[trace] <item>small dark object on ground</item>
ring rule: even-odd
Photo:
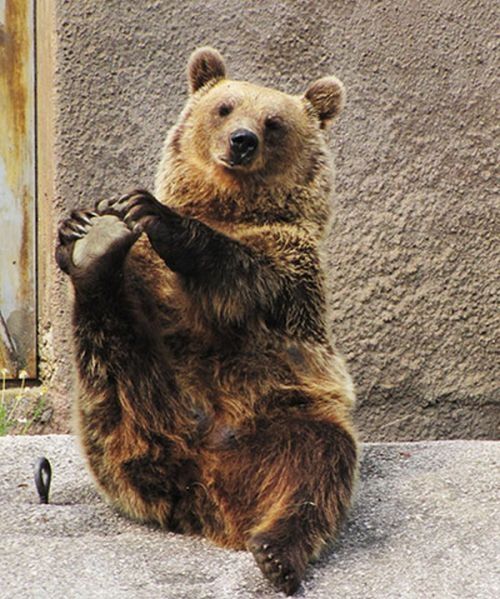
[[[40,500],[40,503],[44,504],[48,504],[48,499],[51,480],[51,474],[52,472],[50,463],[47,458],[42,457],[37,460],[34,469],[34,477],[35,483]]]

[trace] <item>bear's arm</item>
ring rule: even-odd
[[[286,224],[274,224],[257,227],[234,227],[232,236],[227,235],[192,217],[182,215],[160,203],[149,192],[137,191],[125,196],[109,209],[121,217],[134,230],[139,227],[146,232],[153,248],[171,270],[177,273],[193,307],[217,327],[240,327],[259,320],[270,328],[301,337],[323,337],[325,306],[322,275],[317,245],[304,229]]]
[[[327,337],[326,328],[326,302],[324,278],[320,260],[320,253],[317,242],[303,229],[289,225],[272,225],[257,227],[252,231],[246,231],[239,239],[247,247],[259,254],[265,255],[270,262],[270,269],[276,278],[276,286],[277,292],[270,302],[265,305],[263,313],[267,326],[271,329],[277,329],[294,337],[314,339],[322,341]]]
[[[258,239],[240,240],[220,232],[194,218],[176,215],[171,218],[152,223],[146,230],[152,246],[169,268],[178,274],[185,290],[192,301],[205,315],[223,325],[233,325],[238,326],[258,312],[268,312],[277,301],[281,290],[283,274],[274,260],[268,243],[259,246]]]
[[[289,227],[265,226],[246,231],[237,238],[226,235],[193,218],[180,217],[179,221],[169,226],[166,239],[158,230],[148,232],[153,246],[168,266],[181,276],[184,287],[196,305],[219,326],[239,327],[260,318],[269,328],[300,337],[323,338],[325,329],[324,321],[325,307],[323,281],[317,250],[314,243],[306,238],[304,234]]]

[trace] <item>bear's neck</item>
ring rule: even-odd
[[[320,176],[304,185],[291,184],[287,185],[279,181],[274,182],[262,181],[257,177],[250,179],[240,179],[230,176],[225,178],[218,173],[214,176],[179,161],[166,169],[167,176],[159,177],[159,185],[156,192],[159,201],[174,208],[186,216],[194,217],[211,224],[232,225],[242,224],[269,225],[283,223],[314,229],[321,236],[330,220],[330,204],[329,199],[331,188],[329,176]]]

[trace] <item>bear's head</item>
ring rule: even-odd
[[[277,90],[227,78],[224,60],[217,50],[207,47],[195,51],[189,60],[188,75],[190,98],[178,124],[167,138],[167,150],[170,160],[177,158],[202,172],[203,176],[221,181],[239,183],[263,181],[268,185],[274,180],[285,179],[295,185],[304,184],[311,172],[326,153],[323,131],[340,112],[344,104],[345,93],[341,82],[332,76],[322,78],[311,84],[302,95],[290,95]]]

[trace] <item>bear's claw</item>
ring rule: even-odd
[[[264,575],[275,587],[289,596],[295,594],[300,585],[302,576],[292,562],[286,551],[281,551],[270,543],[266,542],[253,541],[249,543],[249,549],[252,553],[259,567]]]
[[[138,189],[126,194],[122,196],[117,200],[113,201],[104,200],[97,205],[98,214],[118,216],[133,232],[142,232],[152,220],[161,218],[163,212],[169,211],[167,208],[159,203],[154,196],[147,191]]]
[[[62,245],[68,245],[77,240],[80,239],[88,232],[89,228],[92,224],[92,219],[98,216],[94,211],[85,211],[73,211],[70,218],[61,223],[58,231],[59,241]]]

